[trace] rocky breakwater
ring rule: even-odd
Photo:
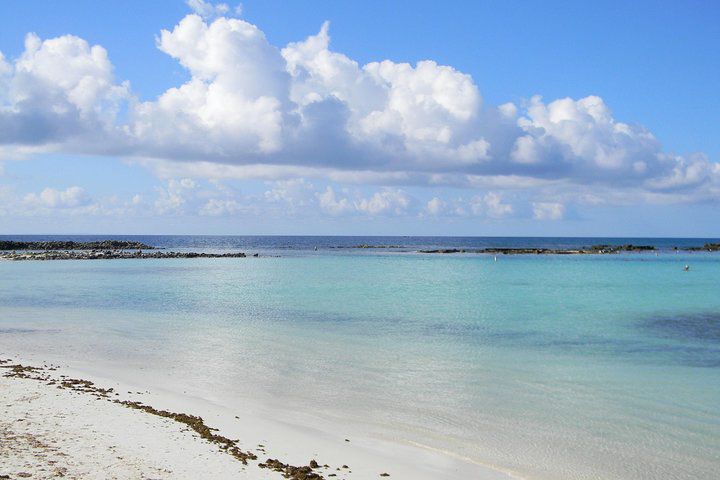
[[[107,240],[87,242],[63,241],[42,241],[32,242],[5,240],[0,240],[0,251],[32,250],[37,251],[74,250],[148,250],[155,249],[155,247],[139,242],[131,241],[111,240]]]
[[[716,252],[720,251],[720,243],[707,243],[702,246],[684,248],[683,250],[688,251],[703,251]],[[678,250],[677,246],[675,249]]]
[[[504,255],[526,255],[530,254],[539,255],[557,255],[588,254],[616,254],[622,252],[634,252],[653,251],[657,249],[653,246],[645,245],[630,245],[597,245],[575,249],[563,249],[541,248],[530,247],[524,248],[494,248],[496,247],[477,249],[447,249],[419,250],[418,253],[442,254],[465,253]]]
[[[119,240],[107,240],[87,242],[63,241],[49,241],[29,242],[5,240],[0,240],[0,259],[19,261],[28,260],[98,260],[121,259],[167,259],[190,258],[243,258],[247,255],[242,252],[218,253],[184,252],[165,251],[140,242]]]
[[[378,245],[362,244],[355,245],[348,247],[332,247],[335,248],[341,248],[362,249],[394,249],[405,248],[404,246],[398,245]]]
[[[0,259],[16,261],[37,260],[104,260],[127,259],[169,259],[192,258],[243,258],[247,255],[242,252],[236,252],[217,254],[211,253],[158,251],[146,252],[139,250],[70,250],[63,251],[52,250],[45,251],[31,251],[19,252],[15,251],[7,252],[0,252]]]

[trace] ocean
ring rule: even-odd
[[[673,251],[673,247],[697,246],[716,239],[394,237],[114,236],[4,236],[0,239],[31,240],[69,239],[83,241],[107,238],[136,240],[172,250],[213,251],[239,250],[260,255],[256,258],[0,262],[0,351],[29,353],[153,378],[154,386],[228,405],[262,404],[265,408],[300,412],[323,423],[356,429],[463,458],[529,479],[713,479],[720,473],[720,253]],[[657,252],[604,255],[521,255],[421,254],[416,250],[439,248],[532,247],[567,248],[604,244],[656,245]],[[349,248],[358,245],[381,245],[393,248]]]

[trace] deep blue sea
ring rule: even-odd
[[[675,252],[673,247],[702,245],[717,239],[393,237],[113,236],[4,236],[0,239],[45,240],[130,239],[173,250],[240,251],[262,254],[256,258],[21,262],[0,261],[0,352],[30,352],[133,370],[163,372],[158,387],[176,388],[226,404],[251,400],[374,429],[395,438],[447,452],[532,479],[719,479],[720,465],[720,253]],[[628,243],[658,246],[658,252],[609,255],[547,256],[434,255],[415,253],[419,248],[570,247]],[[347,248],[362,244],[394,246],[382,249]]]

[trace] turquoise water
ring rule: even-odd
[[[231,259],[17,262],[0,262],[0,351],[37,353],[145,372],[163,372],[160,388],[181,385],[184,390],[229,405],[252,401],[306,412],[334,421],[368,425],[395,438],[441,449],[533,479],[712,479],[720,472],[720,254],[672,253],[600,256],[531,256],[439,255],[321,250],[296,252],[290,256]]]

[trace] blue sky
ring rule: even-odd
[[[196,2],[3,2],[0,9],[0,233],[100,233],[586,235],[720,236],[720,96],[716,93],[720,71],[720,6],[715,2],[424,2],[356,2],[244,1],[242,6]]]

